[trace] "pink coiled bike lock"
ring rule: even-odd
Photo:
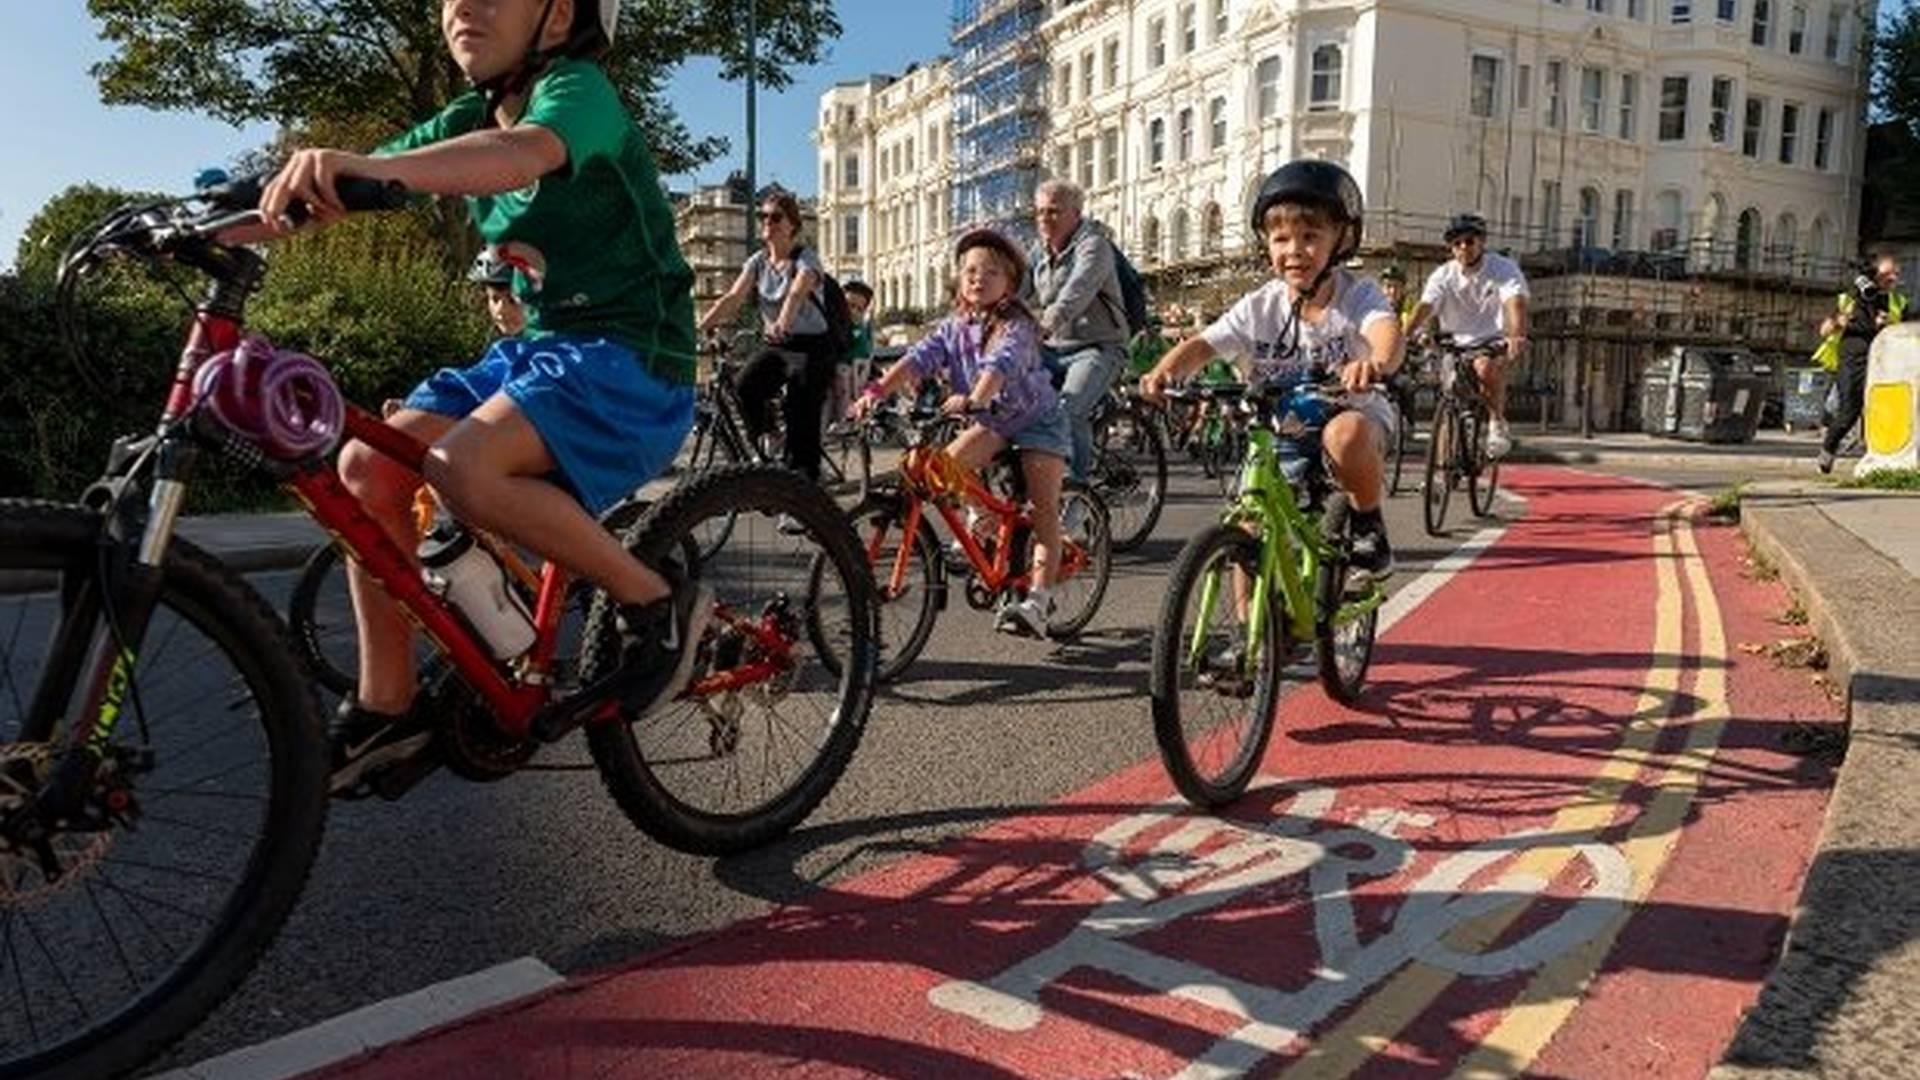
[[[326,366],[306,354],[277,349],[262,337],[251,336],[237,348],[216,355],[200,367],[194,379],[195,396],[222,424],[244,437],[271,458],[293,461],[327,453],[338,441],[344,428],[345,401]]]

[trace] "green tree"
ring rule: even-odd
[[[1885,16],[1872,42],[1870,113],[1878,122],[1869,134],[1868,153],[1873,165],[1865,179],[1866,192],[1862,208],[1863,222],[1870,236],[1879,234],[1895,221],[1920,219],[1920,6],[1910,2]]]
[[[466,88],[464,78],[447,53],[439,27],[439,4],[430,0],[89,0],[88,7],[115,53],[92,69],[105,102],[207,113],[233,124],[268,120],[294,130],[326,122],[357,124],[373,118],[393,132],[426,118]],[[745,77],[745,0],[624,0],[616,43],[605,61],[630,110],[646,132],[663,174],[684,173],[726,152],[726,140],[689,133],[664,97],[665,85],[674,68],[691,56],[716,56],[729,80]],[[823,45],[841,32],[830,0],[757,0],[761,42],[757,69],[761,85],[776,91],[792,84],[791,70],[820,60]]]
[[[1908,2],[1900,11],[1888,13],[1874,41],[1872,71],[1872,106],[1877,118],[1893,121],[1904,126],[1910,139],[1920,142],[1920,6]]]

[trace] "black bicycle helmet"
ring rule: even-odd
[[[1390,282],[1398,282],[1403,283],[1407,280],[1405,271],[1399,264],[1395,263],[1387,266],[1381,270],[1378,276],[1379,281],[1383,283]]]
[[[1329,260],[1329,266],[1337,265],[1352,257],[1360,245],[1364,222],[1364,201],[1359,185],[1345,169],[1335,163],[1313,159],[1302,159],[1285,164],[1270,174],[1262,184],[1253,204],[1250,218],[1252,231],[1257,236],[1264,232],[1267,213],[1273,206],[1286,203],[1321,207],[1333,215],[1335,219],[1350,226],[1343,241]]]
[[[1445,242],[1449,244],[1464,236],[1477,235],[1483,238],[1487,235],[1487,224],[1485,218],[1476,213],[1461,213],[1454,216],[1448,224],[1443,237]]]
[[[510,288],[513,280],[514,268],[506,259],[502,258],[495,247],[489,246],[482,249],[472,262],[467,277],[468,281],[475,284],[500,288]]]

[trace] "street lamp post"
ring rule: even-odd
[[[746,182],[747,204],[745,210],[745,244],[750,253],[756,242],[755,195],[757,188],[756,165],[757,135],[757,0],[746,0],[747,69],[746,80],[746,156],[744,173]]]

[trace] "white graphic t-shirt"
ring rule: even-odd
[[[1431,273],[1423,290],[1421,302],[1432,306],[1434,321],[1459,344],[1480,342],[1505,335],[1505,304],[1508,300],[1529,295],[1526,279],[1515,262],[1496,253],[1486,252],[1477,270],[1469,275],[1455,259],[1445,262]]]
[[[1230,310],[1202,333],[1205,341],[1216,353],[1232,359],[1250,385],[1289,384],[1330,379],[1347,362],[1371,360],[1371,346],[1363,334],[1376,320],[1397,318],[1389,301],[1375,283],[1335,269],[1333,301],[1316,322],[1300,321],[1297,350],[1287,326],[1292,302],[1289,285],[1276,279],[1240,299]]]

